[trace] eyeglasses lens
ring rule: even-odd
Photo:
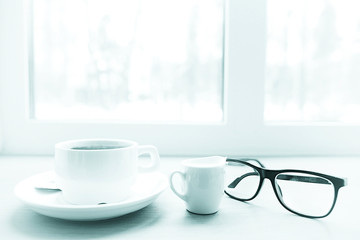
[[[330,211],[334,201],[335,195],[335,191],[332,182],[324,178],[315,175],[292,172],[285,172],[277,175],[275,179],[276,190],[282,202],[290,209],[298,213],[314,217],[327,215],[326,214]]]

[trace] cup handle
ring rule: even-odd
[[[149,154],[150,158],[150,163],[142,165],[139,165],[139,170],[144,171],[152,171],[156,169],[158,167],[160,160],[159,154],[155,146],[149,145],[140,145],[142,146],[138,146],[138,157],[141,155],[145,154]]]
[[[180,198],[185,201],[186,201],[186,195],[185,193],[181,193],[177,191],[173,183],[173,177],[177,174],[181,176],[183,183],[185,180],[185,174],[179,171],[175,171],[173,172],[172,172],[169,178],[170,182],[170,187],[173,192]]]

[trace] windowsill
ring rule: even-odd
[[[51,239],[87,239],[91,238],[108,239],[119,239],[125,237],[133,239],[192,239],[196,237],[203,239],[227,239],[228,237],[246,239],[356,239],[360,234],[357,218],[360,213],[360,182],[357,169],[360,165],[360,159],[355,157],[317,158],[310,157],[304,158],[260,158],[267,167],[275,169],[282,168],[296,168],[317,171],[340,177],[348,177],[348,186],[340,189],[338,199],[334,210],[328,217],[318,220],[307,219],[291,214],[280,206],[274,194],[270,183],[266,181],[259,196],[249,203],[243,203],[224,197],[219,212],[213,215],[203,216],[191,214],[185,210],[183,202],[173,194],[169,188],[163,192],[153,204],[137,212],[114,219],[96,222],[74,222],[55,219],[39,215],[28,209],[16,199],[13,193],[14,186],[23,179],[40,172],[52,169],[52,161],[51,157],[0,156],[0,173],[2,177],[0,184],[2,191],[1,197],[3,205],[0,227],[3,239],[38,239],[42,238]],[[160,170],[167,174],[176,169],[181,169],[180,161],[185,158],[163,157]]]

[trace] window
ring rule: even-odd
[[[360,144],[357,140],[360,134],[357,91],[359,87],[355,77],[359,75],[356,68],[358,61],[359,21],[356,13],[345,9],[356,9],[356,1],[312,1],[246,0],[225,0],[225,24],[213,27],[219,29],[224,28],[223,35],[209,44],[216,49],[211,69],[212,86],[199,96],[200,102],[211,103],[210,110],[203,113],[204,105],[192,104],[190,98],[178,102],[186,103],[176,109],[186,109],[187,104],[194,107],[183,114],[166,121],[155,119],[144,121],[122,119],[113,112],[122,101],[114,106],[104,104],[110,111],[111,117],[82,119],[71,113],[65,116],[59,111],[43,107],[47,104],[64,103],[53,96],[45,98],[46,88],[45,84],[36,85],[40,80],[34,73],[46,75],[46,70],[36,68],[36,64],[31,67],[31,58],[28,54],[28,39],[26,32],[29,20],[23,16],[31,16],[29,1],[0,1],[0,26],[2,35],[0,39],[1,119],[2,154],[52,154],[54,144],[59,141],[76,138],[101,137],[134,139],[142,144],[155,144],[162,155],[290,155],[328,155],[360,154]],[[163,99],[172,99],[164,95],[152,95],[153,89],[145,84],[140,92],[131,92],[131,103],[144,104],[164,103]],[[83,100],[93,92],[80,90],[71,93],[71,105],[91,102],[94,98]],[[199,4],[199,9],[209,1],[180,1],[176,4]],[[143,67],[153,65],[155,60],[145,55]],[[40,51],[34,39],[34,57]],[[191,119],[192,111],[201,116],[197,120]],[[197,67],[196,73],[203,77],[204,69]],[[98,107],[100,102],[92,102],[90,107]],[[107,64],[100,65],[100,70],[107,70]],[[80,74],[91,74],[92,67]],[[141,79],[140,75],[131,79],[135,82]],[[33,74],[33,84],[29,84],[29,77]],[[151,110],[148,114],[154,116],[157,112]],[[218,43],[225,47],[219,52]],[[44,66],[52,67],[51,62],[46,62]],[[60,86],[55,93],[61,95]],[[168,73],[156,72],[167,77]],[[217,17],[222,14],[219,9]],[[156,100],[155,96],[163,96]],[[83,51],[79,46],[78,51]]]
[[[41,0],[33,0],[31,5],[30,46],[31,53],[29,57],[31,70],[30,82],[33,87],[32,101],[33,107],[32,118],[52,120],[91,119],[137,121],[221,122],[223,118],[222,102],[223,70],[223,48],[224,4],[223,0],[200,1],[173,1],[161,0],[143,1],[95,0],[91,1],[83,0],[53,1]]]
[[[303,1],[269,0],[267,6],[267,67],[265,117],[266,121],[328,122],[347,123],[360,123],[360,99],[359,95],[360,83],[359,79],[360,73],[359,65],[360,61],[360,17],[355,10],[360,8],[360,2],[355,0],[339,1],[322,0],[318,1]]]

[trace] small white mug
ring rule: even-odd
[[[90,204],[113,203],[123,200],[128,197],[131,191],[131,187],[136,181],[138,170],[152,171],[156,168],[159,162],[159,155],[157,150],[154,146],[146,145],[140,146],[135,142],[129,140],[113,139],[83,139],[79,140],[73,140],[59,143],[55,145],[55,168],[56,180],[61,188],[64,200],[72,204]],[[144,154],[150,155],[150,161],[146,164],[142,164],[138,163],[138,157]]]
[[[186,208],[189,212],[199,214],[212,214],[218,211],[224,191],[224,178],[225,172],[224,167],[226,158],[218,156],[211,156],[213,157],[196,158],[183,161],[182,164],[184,168],[184,172],[178,171],[174,171],[170,176],[170,186],[173,192],[186,203]],[[182,180],[182,187],[183,191],[178,190],[174,183],[174,175],[179,175]]]

